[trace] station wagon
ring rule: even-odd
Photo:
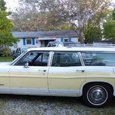
[[[3,94],[17,94],[32,95],[55,96],[61,96],[78,97],[82,97],[85,104],[89,106],[96,107],[101,107],[105,105],[110,102],[113,96],[115,96],[115,48],[111,48],[83,47],[65,48],[67,47],[48,47],[46,48],[36,48],[28,49],[28,51],[22,54],[18,57],[11,63],[0,63],[0,93]]]

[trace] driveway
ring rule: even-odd
[[[80,98],[74,98],[56,97],[46,97],[32,96],[28,96],[10,95],[0,95],[0,115],[115,115],[115,98],[113,98],[112,102],[107,106],[103,108],[97,108],[99,109],[91,108],[84,106]]]

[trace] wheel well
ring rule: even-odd
[[[108,83],[104,82],[88,82],[90,83],[86,83],[83,87],[82,91],[82,95],[84,91],[87,86],[92,85],[98,85],[96,84],[100,85],[109,86],[111,89],[113,94],[114,89],[112,85]]]

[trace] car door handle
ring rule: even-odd
[[[43,72],[46,72],[46,70],[43,70]]]
[[[46,70],[37,70],[40,72],[46,72]]]
[[[85,70],[76,70],[76,72],[85,72]]]

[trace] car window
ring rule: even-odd
[[[34,65],[41,66],[47,66],[49,55],[48,53],[39,53],[37,58],[34,60],[32,64]]]
[[[29,64],[29,66],[47,66],[48,62],[49,54],[48,52],[42,52],[32,51],[34,52],[29,52],[16,63],[15,65],[26,65],[24,64],[28,62]]]
[[[84,62],[86,66],[115,66],[115,59],[114,56],[115,58],[115,53],[105,53],[101,52],[103,53],[99,52],[86,52],[82,53],[82,55]]]
[[[55,52],[53,58],[52,62],[52,66],[60,66],[64,67],[73,66],[81,66],[81,63],[77,52]]]

